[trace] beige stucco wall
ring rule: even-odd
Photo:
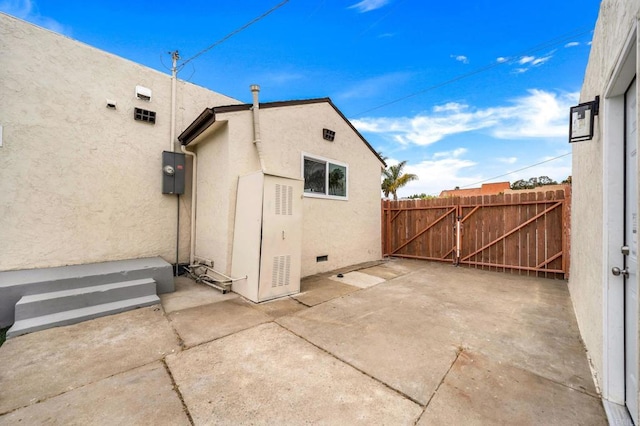
[[[0,149],[0,239],[4,247],[0,255],[0,270],[35,268],[161,255],[169,262],[175,262],[177,206],[176,197],[161,194],[161,152],[169,149],[171,82],[169,76],[0,13],[0,48],[2,55],[0,70],[0,124],[3,128],[3,143]],[[179,81],[177,93],[177,134],[205,107],[239,102],[233,99],[194,85]],[[190,204],[188,192],[181,200],[181,261],[188,261]],[[134,106],[157,112],[157,123],[153,125],[132,120]],[[148,103],[134,98],[136,84],[152,89],[152,99]],[[117,110],[106,109],[106,99],[117,101]]]
[[[606,92],[612,80],[614,69],[621,56],[623,47],[637,18],[639,6],[636,1],[617,1],[603,0],[601,6],[581,93],[581,102],[591,101],[597,96],[601,97],[600,114],[596,119],[595,134],[592,140],[573,144],[571,243],[571,265],[569,287],[581,334],[598,382],[603,376],[604,337],[603,332],[604,294],[606,283],[602,280],[608,273],[605,238],[603,232],[611,223],[604,223],[607,191],[612,189],[604,186],[606,175],[604,128],[607,113]],[[622,166],[622,157],[618,162]]]
[[[263,143],[266,172],[302,179],[302,152],[348,164],[348,200],[339,200],[304,198],[302,257],[302,277],[362,262],[381,259],[380,226],[380,177],[381,163],[349,126],[327,102],[314,104],[260,109],[261,139]],[[211,186],[205,189],[206,184],[199,177],[198,198],[203,204],[213,205],[211,200],[222,198],[228,201],[228,214],[202,211],[198,202],[198,241],[215,240],[218,247],[198,246],[195,251],[199,257],[212,256],[219,269],[230,273],[237,181],[237,177],[259,170],[258,156],[253,143],[252,111],[240,111],[218,114],[216,119],[228,121],[228,127],[215,131],[213,135],[199,137],[196,145],[198,154],[198,167],[206,167],[206,162],[212,161],[217,164],[218,159],[208,155],[208,145],[228,145],[230,180],[228,188]],[[329,142],[322,138],[323,127],[336,131],[335,142]],[[328,255],[328,262],[316,262],[316,256]],[[214,223],[221,220],[227,227]]]

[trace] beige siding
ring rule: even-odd
[[[581,102],[593,100],[598,94],[601,98],[600,116],[596,118],[596,131],[593,140],[573,144],[572,199],[571,266],[569,286],[576,315],[582,336],[598,381],[603,376],[603,352],[604,302],[603,295],[606,284],[603,279],[609,274],[605,251],[607,243],[604,239],[603,230],[612,224],[603,221],[607,201],[606,196],[608,188],[603,185],[606,180],[606,166],[603,159],[605,155],[605,143],[603,139],[604,125],[607,113],[606,104],[607,89],[613,78],[614,67],[619,60],[624,45],[635,23],[639,8],[637,2],[604,0],[601,5],[588,64],[581,92]]]
[[[306,276],[348,265],[381,258],[380,227],[380,173],[381,163],[366,145],[328,103],[323,103],[260,109],[261,138],[263,143],[266,169],[268,173],[302,179],[302,152],[335,160],[349,165],[348,200],[337,200],[304,198],[302,258],[302,275]],[[216,115],[218,120],[228,120],[228,141],[221,137],[218,131],[199,137],[197,141],[198,165],[204,167],[203,162],[214,161],[200,154],[208,144],[229,144],[229,188],[198,187],[198,200],[226,197],[229,201],[229,213],[226,227],[213,224],[202,224],[202,221],[216,222],[217,218],[198,209],[198,241],[206,239],[215,240],[219,245],[226,246],[226,259],[216,257],[216,265],[223,271],[230,272],[237,181],[237,177],[260,170],[257,152],[253,142],[252,111],[240,111]],[[222,250],[216,251],[199,245],[196,249],[197,256],[221,255]],[[322,136],[323,127],[336,131],[335,142],[325,141]],[[318,263],[315,257],[327,254],[329,261]],[[201,232],[212,233],[205,237]]]
[[[0,233],[3,249],[0,255],[0,270],[47,267],[159,255],[172,263],[175,259],[177,208],[176,196],[161,195],[161,152],[169,148],[170,110],[170,77],[166,75],[0,13],[0,49],[3,53],[0,77],[0,123],[3,127],[3,145],[0,149],[0,215],[2,222]],[[177,133],[181,131],[207,106],[236,103],[233,99],[181,81],[178,85]],[[188,260],[189,234],[189,194],[181,202],[181,260]],[[135,106],[157,111],[157,123],[154,125],[133,121],[133,110]],[[136,84],[152,89],[151,102],[137,100],[134,95]],[[106,109],[106,99],[117,101],[117,110]]]

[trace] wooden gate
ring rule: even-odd
[[[425,200],[382,201],[382,248],[384,256],[390,256],[441,261],[476,268],[554,278],[568,278],[569,264],[569,252],[570,186],[563,190],[507,194],[486,196],[440,198]]]

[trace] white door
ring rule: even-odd
[[[625,219],[625,246],[623,250],[626,272],[625,279],[625,398],[627,407],[634,423],[638,425],[638,293],[637,270],[638,242],[638,210],[637,187],[638,172],[637,141],[637,108],[636,83],[635,79],[625,94]]]

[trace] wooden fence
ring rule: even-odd
[[[390,256],[440,261],[481,269],[552,278],[567,279],[569,270],[570,185],[565,190],[504,194],[488,196],[456,197],[419,200],[382,201],[382,251],[385,256]]]

